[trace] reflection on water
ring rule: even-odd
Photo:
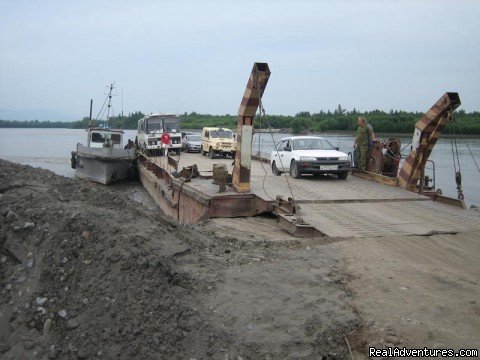
[[[70,168],[70,152],[75,149],[77,143],[86,142],[86,135],[85,130],[77,129],[0,129],[0,158],[37,167],[45,168],[64,176],[71,177],[75,176],[74,170]],[[454,175],[454,170],[451,146],[451,140],[447,138],[440,138],[435,147],[430,157],[435,162],[436,178],[436,187],[441,189],[445,195],[456,197],[457,193]],[[478,181],[480,174],[472,159],[463,139],[457,142],[462,174],[462,182],[466,203],[480,205],[480,181]],[[254,150],[270,154],[274,143],[287,134],[273,134],[273,139],[271,134],[254,134]],[[346,153],[353,151],[353,135],[337,134],[326,134],[323,136]],[[466,139],[479,165],[480,163],[480,138],[469,138]],[[135,139],[136,130],[125,130],[125,142],[129,139]],[[412,136],[401,135],[402,148],[409,144]],[[377,134],[378,137],[388,138],[388,135]],[[408,154],[409,146],[402,153]]]

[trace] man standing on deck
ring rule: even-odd
[[[374,135],[372,127],[368,124],[366,119],[363,117],[358,117],[358,123],[359,127],[357,129],[357,134],[356,134],[354,146],[357,150],[357,157],[358,161],[357,168],[360,170],[365,171],[366,167],[367,158],[367,154],[369,149],[369,143],[374,139]]]
[[[163,133],[161,137],[162,147],[164,151],[164,156],[167,156],[168,154],[168,149],[170,142],[170,137],[169,133]]]

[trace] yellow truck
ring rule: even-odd
[[[204,155],[208,154],[208,156],[212,159],[217,155],[225,156],[228,155],[235,159],[236,141],[234,138],[233,132],[229,129],[221,127],[203,127],[201,135],[201,154]]]

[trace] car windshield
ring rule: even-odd
[[[226,138],[233,139],[233,135],[232,131],[228,130],[218,130],[214,131],[211,131],[210,133],[210,137],[213,138]]]
[[[186,138],[188,141],[201,141],[201,140],[200,136],[196,135],[187,135]]]
[[[293,142],[293,150],[335,150],[331,143],[324,139],[320,138],[302,138],[298,139],[294,139]]]

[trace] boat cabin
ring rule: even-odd
[[[87,130],[88,133],[87,138],[87,146],[94,148],[108,148],[123,149],[123,130],[106,129],[100,128],[92,128]]]

